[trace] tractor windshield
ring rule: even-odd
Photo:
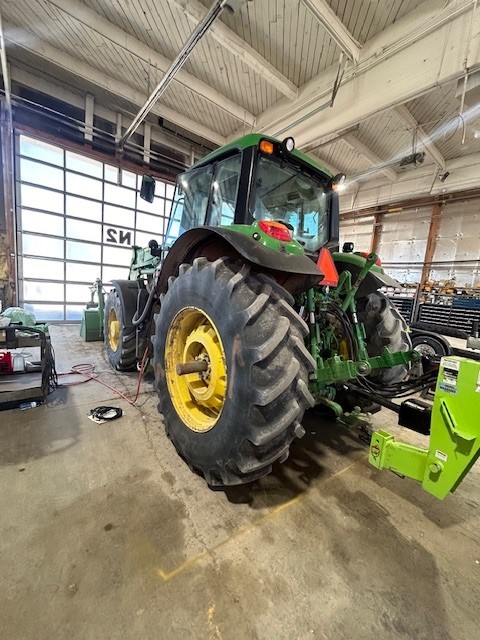
[[[250,208],[253,216],[256,220],[274,220],[284,222],[293,228],[292,233],[295,239],[301,243],[307,251],[316,252],[328,242],[328,210],[330,198],[328,197],[326,184],[312,175],[297,167],[286,162],[271,157],[261,156],[259,160],[252,196]]]

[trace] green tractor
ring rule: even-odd
[[[135,368],[152,341],[155,382],[166,429],[180,456],[213,487],[249,483],[270,472],[274,463],[286,460],[292,441],[304,435],[302,420],[305,410],[317,404],[369,442],[372,436],[369,417],[350,397],[393,398],[427,385],[426,379],[407,380],[410,365],[420,357],[411,344],[405,321],[379,288],[397,283],[382,271],[377,255],[359,255],[348,245],[339,253],[339,210],[337,189],[346,176],[334,175],[296,148],[292,137],[282,141],[252,133],[213,152],[178,177],[166,238],[161,247],[152,239],[148,249],[135,248],[128,281],[116,280],[105,304],[105,345],[110,364],[119,371]],[[374,463],[382,460],[381,466],[392,468],[376,439]],[[385,439],[384,448],[407,446]]]

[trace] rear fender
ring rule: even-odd
[[[148,293],[143,283],[140,283],[140,288],[138,281],[132,280],[111,280],[110,282],[116,290],[121,302],[124,313],[124,320],[128,321],[128,326],[130,326],[131,321],[135,313],[138,312],[138,316],[140,316],[144,308],[148,298]]]
[[[295,294],[302,292],[318,283],[323,277],[323,273],[311,259],[305,255],[294,255],[268,249],[249,236],[230,229],[219,227],[203,227],[192,229],[181,235],[172,246],[165,259],[160,272],[157,284],[157,294],[166,293],[169,277],[177,275],[179,267],[183,263],[191,264],[196,257],[203,256],[213,260],[222,257],[241,258],[255,269],[269,274],[290,293]]]
[[[401,287],[400,283],[385,273],[382,268],[377,265],[373,265],[370,271],[361,284],[356,297],[363,297],[378,290],[379,288],[387,286],[390,287]],[[338,252],[332,254],[338,273],[349,270],[352,274],[352,281],[353,283],[367,260],[362,256],[351,253],[342,253]]]

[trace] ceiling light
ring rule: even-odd
[[[401,159],[399,166],[404,166],[412,164],[417,166],[423,163],[425,158],[425,152],[417,152],[406,156]]]

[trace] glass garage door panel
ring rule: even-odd
[[[23,181],[59,191],[63,191],[64,187],[64,173],[62,169],[54,167],[50,165],[43,165],[36,161],[25,158],[20,158],[20,169]]]
[[[64,226],[65,226],[64,217],[59,215],[54,215],[22,208],[22,231],[35,233],[52,235],[62,237],[65,231]]]
[[[132,245],[147,246],[152,237],[161,243],[164,237],[174,186],[157,180],[155,200],[150,204],[140,199],[141,176],[78,153],[20,134],[17,139],[16,169],[17,191],[18,266],[19,270],[21,301],[26,308],[35,312],[38,321],[79,321],[85,303],[90,297],[89,287],[99,276],[106,284],[112,279],[127,279]]]
[[[55,213],[64,214],[64,197],[62,193],[49,190],[45,188],[21,183],[20,194],[21,206]]]

